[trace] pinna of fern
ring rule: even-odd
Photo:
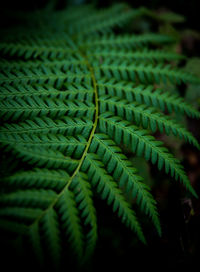
[[[140,219],[134,209],[134,205],[151,220],[160,236],[162,232],[156,202],[149,187],[124,153],[123,146],[127,146],[134,153],[157,165],[159,170],[163,169],[170,177],[180,181],[193,196],[198,197],[179,160],[173,156],[161,141],[157,140],[152,134],[157,131],[168,135],[172,134],[192,144],[199,149],[199,144],[192,134],[170,114],[177,113],[199,119],[200,113],[180,96],[161,87],[161,83],[177,85],[182,82],[200,83],[199,79],[180,68],[171,65],[171,61],[177,62],[184,57],[174,53],[154,48],[174,41],[169,37],[153,33],[139,35],[125,34],[115,35],[115,28],[125,28],[127,23],[143,14],[143,9],[131,9],[125,5],[119,4],[105,10],[96,11],[92,6],[71,7],[65,10],[44,10],[44,20],[41,16],[42,31],[38,30],[36,20],[32,19],[32,32],[23,27],[23,35],[9,31],[0,45],[1,62],[0,75],[1,94],[0,113],[2,124],[0,131],[1,151],[24,163],[24,167],[2,177],[2,192],[0,198],[0,226],[6,231],[14,232],[28,241],[27,246],[42,266],[50,261],[55,269],[59,269],[65,260],[65,255],[72,251],[81,264],[85,263],[94,251],[98,233],[98,228],[93,198],[94,192],[107,202],[125,225],[134,231],[138,238],[145,244],[146,239]],[[127,193],[131,195],[132,203],[127,200]],[[47,19],[55,20],[54,24]]]

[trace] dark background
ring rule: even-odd
[[[76,3],[74,4],[83,3],[94,3],[100,7],[104,7],[109,6],[117,2],[125,2],[136,8],[142,6],[157,10],[158,9],[164,8],[183,15],[187,18],[187,26],[188,26],[194,29],[200,30],[199,17],[199,1],[197,0],[183,1],[185,0],[150,0],[152,1],[146,0],[128,0],[124,1],[108,0],[72,0],[68,1],[62,0],[57,0],[57,6],[60,7],[64,6],[66,2],[69,3]],[[6,8],[16,10],[29,10],[33,10],[45,6],[45,4],[49,2],[49,0],[31,0],[27,1],[19,0],[18,1],[12,0],[8,0],[1,3],[1,9]]]

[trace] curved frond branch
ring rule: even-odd
[[[120,49],[122,50],[116,49],[112,49],[108,51],[106,47],[106,49],[102,49],[101,47],[97,48],[92,48],[92,50],[88,50],[87,55],[88,57],[92,59],[93,58],[105,60],[110,60],[110,61],[118,59],[127,60],[130,65],[134,60],[142,60],[146,62],[156,62],[154,63],[165,61],[180,60],[185,58],[183,55],[177,54],[173,52],[160,50],[151,50],[147,49],[132,51],[134,50],[126,50]]]
[[[112,79],[108,80],[104,78],[99,81],[98,84],[99,93],[102,95],[106,95],[117,96],[121,98],[126,98],[130,102],[135,101],[139,103],[143,103],[148,106],[152,106],[156,107],[160,109],[165,113],[166,108],[170,114],[173,111],[180,113],[186,113],[189,117],[193,117],[200,118],[200,114],[198,110],[197,110],[189,104],[181,97],[176,94],[163,90],[155,88],[151,85],[145,86],[147,85],[137,85],[133,83],[126,81],[116,81],[116,79]]]
[[[83,255],[83,232],[80,221],[78,210],[76,204],[74,193],[72,192],[68,189],[69,190],[64,190],[62,194],[57,201],[55,205],[56,209],[61,217],[63,230],[66,236],[69,240],[71,244],[73,251],[77,254],[79,259],[81,259]]]
[[[126,61],[118,61],[120,60],[110,61],[109,60],[103,64],[94,64],[95,70],[99,79],[103,75],[109,79],[114,77],[118,80],[131,80],[134,82],[140,82],[145,84],[154,82],[159,84],[161,82],[170,82],[173,84],[179,84],[182,82],[189,82],[198,84],[200,83],[200,79],[194,75],[186,72],[184,70],[173,68],[169,64],[165,65],[161,63],[155,65],[151,64],[140,63],[136,64],[130,64]]]
[[[187,177],[179,160],[174,158],[172,154],[168,152],[167,148],[163,147],[163,143],[155,140],[153,136],[149,135],[148,131],[139,129],[135,126],[131,125],[128,121],[125,121],[119,117],[113,116],[113,113],[106,113],[100,116],[100,128],[102,132],[107,133],[110,137],[114,138],[117,143],[120,144],[123,138],[123,143],[129,146],[133,152],[136,152],[138,156],[144,155],[146,160],[151,160],[154,165],[157,161],[159,171],[165,166],[165,172],[170,173],[173,178],[174,176],[176,180],[179,179],[187,189],[189,191],[196,197],[198,196],[191,185],[189,178]]]
[[[156,203],[149,191],[150,188],[143,183],[143,179],[137,175],[137,169],[134,168],[132,164],[122,152],[120,148],[105,134],[95,134],[95,136],[90,147],[90,151],[96,154],[98,154],[101,159],[106,166],[108,173],[112,175],[116,181],[119,181],[119,185],[121,188],[126,187],[126,192],[131,192],[132,197],[136,199],[140,209],[151,217],[154,224],[159,234],[161,235],[161,229],[157,211],[156,207]]]
[[[97,227],[96,212],[93,204],[92,197],[92,192],[90,184],[88,180],[88,176],[85,174],[81,172],[80,171],[77,175],[73,180],[71,184],[71,189],[72,187],[75,194],[75,200],[81,213],[81,216],[84,220],[84,225],[90,227],[85,239],[86,244],[85,247],[83,259],[85,263],[91,256],[94,251],[96,243],[97,237]]]
[[[60,234],[60,228],[58,220],[58,216],[56,212],[53,208],[47,210],[49,211],[45,213],[40,222],[42,231],[44,236],[44,241],[46,245],[47,248],[48,246],[48,252],[50,256],[50,262],[53,265],[54,269],[58,270],[60,266],[61,262],[61,253],[62,247],[61,249]],[[30,226],[33,227],[33,226],[34,225]]]
[[[129,49],[137,47],[141,47],[141,48],[149,44],[164,44],[173,42],[175,40],[167,35],[151,33],[147,33],[138,35],[131,35],[127,34],[123,35],[117,35],[117,36],[111,33],[112,34],[105,34],[101,36],[93,37],[88,37],[86,41],[84,40],[80,40],[83,47],[88,48],[93,47],[95,48],[99,46],[107,48],[124,48]]]
[[[115,113],[123,118],[127,119],[128,121],[133,122],[133,121],[138,125],[142,125],[145,129],[149,129],[148,128],[154,132],[158,129],[161,133],[165,132],[168,136],[172,132],[175,136],[179,136],[179,138],[183,138],[190,143],[191,143],[199,149],[200,149],[200,146],[195,137],[180,124],[174,120],[170,118],[170,117],[156,111],[156,109],[152,107],[148,107],[142,104],[139,104],[132,102],[131,103],[127,100],[116,97],[102,96],[100,99],[99,98],[102,112],[109,111]]]
[[[52,119],[48,117],[39,118],[37,117],[32,120],[24,120],[24,122],[14,123],[7,123],[3,126],[0,129],[0,135],[4,136],[5,134],[7,138],[11,137],[8,135],[16,135],[12,137],[18,137],[18,133],[19,135],[40,134],[47,134],[51,133],[53,134],[74,135],[81,134],[84,138],[88,138],[88,134],[89,134],[92,128],[93,122],[87,118],[85,117],[79,117],[81,118],[64,116],[56,120]]]
[[[81,169],[83,171],[88,173],[88,176],[91,181],[92,185],[96,187],[98,193],[100,193],[102,198],[107,200],[108,205],[113,205],[113,211],[117,211],[120,218],[121,218],[122,222],[135,231],[139,238],[144,244],[146,241],[139,223],[134,212],[130,207],[129,203],[127,202],[122,194],[122,191],[118,187],[116,183],[111,176],[106,173],[104,166],[99,159],[98,155],[92,153],[88,153],[85,159]]]

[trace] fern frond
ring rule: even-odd
[[[63,115],[68,114],[68,116],[80,117],[85,116],[93,116],[94,109],[94,105],[89,102],[73,101],[65,101],[53,99],[48,99],[50,98],[43,99],[39,97],[33,97],[35,98],[27,97],[24,99],[20,98],[20,97],[15,100],[4,100],[0,102],[0,116],[5,120],[13,120],[15,121],[19,119],[23,120],[28,119],[32,119],[38,116],[41,117],[46,115],[46,116],[54,118],[58,118]]]
[[[50,260],[50,264],[51,262],[55,270],[58,270],[59,266],[60,268],[61,247],[60,238],[60,234],[58,218],[56,211],[52,208],[45,213],[41,220],[41,226],[45,241],[46,246],[48,249]]]
[[[72,25],[69,29],[69,33],[71,33],[79,36],[91,34],[100,32],[101,33],[109,33],[114,27],[123,25],[124,24],[132,18],[134,18],[138,16],[141,16],[143,11],[139,9],[131,10],[132,9],[127,9],[127,6],[123,4],[118,4],[108,9],[93,13],[91,13],[88,17],[84,17],[79,20]]]
[[[13,188],[29,188],[48,189],[52,189],[55,191],[61,191],[68,182],[69,178],[69,176],[66,171],[62,170],[51,170],[43,168],[44,169],[35,168],[34,170],[24,171],[5,177],[1,181],[4,182],[5,186],[10,186]]]
[[[67,136],[51,134],[47,134],[38,136],[37,134],[33,135],[25,134],[1,134],[0,132],[0,142],[5,145],[9,145],[10,145],[11,150],[13,145],[18,146],[33,147],[40,148],[49,148],[56,151],[57,150],[66,154],[70,155],[74,154],[76,158],[77,154],[82,154],[84,149],[85,149],[86,143],[86,139],[80,135],[79,134],[76,138],[71,136]],[[9,146],[7,148],[7,150],[9,150]]]
[[[185,58],[184,56],[171,52],[164,51],[160,50],[152,50],[146,49],[133,51],[131,50],[126,50],[120,49],[122,50],[116,49],[112,49],[108,51],[106,47],[106,49],[102,49],[101,47],[93,48],[87,52],[87,56],[92,59],[93,58],[101,59],[102,61],[106,60],[106,61],[110,60],[110,61],[118,59],[124,59],[131,63],[135,60],[142,60],[146,62],[148,61],[155,62],[165,61],[180,60]]]
[[[37,31],[32,30],[31,32],[26,32],[22,30],[17,32],[17,38],[14,34],[14,39],[8,35],[4,35],[7,39],[3,40],[3,41],[0,45],[0,54],[8,56],[13,56],[18,57],[24,59],[37,59],[35,58],[42,59],[62,59],[66,57],[70,58],[74,56],[79,59],[80,55],[77,51],[75,51],[76,47],[69,36],[64,32],[60,32],[54,33],[47,31],[40,33],[37,28]]]
[[[107,202],[125,225],[131,229],[142,242],[146,243],[141,224],[134,210],[136,204],[138,211],[150,219],[161,236],[161,228],[156,203],[147,184],[124,153],[124,146],[128,147],[130,151],[158,165],[158,170],[162,169],[184,185],[188,191],[197,196],[179,161],[162,144],[150,135],[157,130],[164,134],[172,133],[199,148],[199,144],[189,131],[168,115],[174,111],[192,117],[200,118],[200,113],[180,96],[165,90],[169,87],[156,88],[156,84],[170,81],[173,85],[183,83],[200,83],[199,78],[176,67],[176,63],[185,57],[170,51],[163,51],[162,46],[174,41],[172,37],[151,33],[132,35],[129,30],[118,35],[118,27],[125,27],[127,23],[149,13],[145,8],[132,9],[125,4],[117,4],[108,9],[97,10],[92,5],[69,7],[65,9],[53,9],[53,1],[46,9],[36,12],[9,15],[19,21],[16,27],[1,29],[0,58],[0,115],[1,119],[0,138],[0,147],[3,153],[8,170],[2,172],[0,203],[0,228],[18,234],[23,245],[33,252],[27,255],[36,257],[45,270],[49,264],[53,270],[59,270],[66,259],[65,254],[73,254],[79,264],[84,265],[89,261],[94,251],[97,238],[97,221],[93,198],[93,191]]]
[[[101,78],[101,74],[109,79],[113,77],[119,80],[131,80],[135,82],[148,83],[156,82],[158,84],[163,81],[165,83],[169,81],[174,84],[183,82],[200,83],[199,79],[193,75],[179,69],[173,68],[169,65],[157,64],[156,65],[150,64],[141,63],[135,64],[130,64],[125,61],[121,62],[118,60],[112,61],[106,60],[103,64],[97,63],[93,65],[95,69],[97,78]]]
[[[22,84],[46,84],[54,86],[59,89],[64,83],[68,82],[70,83],[75,82],[79,83],[84,82],[90,82],[91,78],[89,73],[83,73],[81,70],[80,73],[72,73],[68,72],[67,74],[58,69],[54,68],[49,69],[42,65],[41,69],[34,68],[30,69],[25,68],[21,71],[17,71],[13,70],[12,72],[4,70],[3,72],[0,72],[0,85],[9,84],[15,85]]]
[[[75,88],[71,83],[70,86],[70,91],[69,89],[69,85],[67,86],[66,86],[65,90],[59,91],[61,90],[56,89],[51,86],[46,85],[46,86],[37,85],[29,86],[31,85],[26,86],[18,84],[15,88],[11,85],[4,85],[1,89],[2,93],[1,91],[0,97],[2,100],[9,99],[14,99],[23,98],[25,99],[30,96],[30,97],[51,98],[55,99],[54,98],[62,100],[78,100],[82,102],[86,101],[91,102],[93,101],[93,91],[90,86],[84,86],[80,89]]]
[[[68,171],[73,172],[77,166],[79,161],[77,160],[79,159],[73,159],[69,156],[65,156],[62,152],[58,151],[54,151],[53,149],[50,149],[42,147],[27,147],[22,145],[14,146],[13,144],[13,148],[12,151],[15,156],[23,161],[39,167],[43,166],[47,168],[60,169],[58,168],[65,169]]]
[[[81,40],[80,44],[86,48],[94,47],[95,48],[98,46],[106,47],[107,48],[111,47],[112,48],[124,48],[129,49],[137,47],[143,47],[144,45],[153,44],[164,44],[169,43],[174,41],[173,38],[166,35],[151,33],[145,33],[147,34],[133,35],[128,35],[130,34],[123,35],[119,35],[115,36],[114,34],[104,35],[97,37],[88,37],[86,41],[82,40]]]
[[[160,170],[165,166],[165,172],[168,173],[170,172],[171,176],[177,180],[179,179],[187,189],[189,191],[196,197],[198,197],[191,185],[189,180],[184,171],[178,159],[175,159],[172,154],[168,152],[167,148],[163,147],[163,143],[159,141],[156,141],[154,137],[149,135],[148,131],[139,129],[135,126],[131,125],[128,121],[125,121],[119,117],[113,116],[113,114],[105,113],[100,118],[100,128],[103,133],[107,133],[109,136],[114,138],[117,143],[121,143],[123,138],[123,143],[129,146],[133,152],[136,152],[138,156],[144,155],[145,159],[147,160],[151,159],[153,164],[158,163],[158,169]]]
[[[148,106],[152,106],[156,107],[160,109],[164,112],[167,108],[170,114],[173,110],[180,113],[186,113],[188,116],[193,117],[200,118],[200,113],[191,105],[184,101],[184,99],[176,94],[159,89],[155,89],[152,85],[144,86],[146,85],[137,85],[127,81],[117,81],[114,79],[107,80],[102,78],[98,84],[99,89],[99,93],[102,95],[108,94],[112,96],[117,96],[121,98],[126,98],[130,102],[135,101],[139,103],[144,103]]]
[[[100,193],[102,198],[107,200],[108,205],[113,205],[113,210],[114,212],[118,211],[118,215],[121,219],[123,223],[124,223],[129,227],[134,230],[142,242],[146,243],[144,236],[141,229],[140,225],[136,216],[132,209],[131,209],[129,204],[122,195],[122,191],[118,187],[116,183],[110,175],[108,175],[104,169],[104,166],[99,159],[98,155],[92,153],[88,153],[86,157],[82,166],[82,171],[87,172],[93,186],[96,186],[97,192]]]
[[[83,72],[87,70],[87,67],[85,61],[74,58],[67,58],[70,59],[66,61],[65,59],[61,60],[44,60],[37,60],[37,62],[33,61],[13,61],[8,63],[4,61],[0,61],[0,69],[2,72],[5,71],[17,74],[25,72],[24,71],[24,69],[30,70],[33,69],[42,70],[45,63],[45,69],[56,69],[62,71],[60,72],[65,72],[67,71],[72,73],[76,73],[78,71]]]
[[[5,207],[0,209],[0,215],[1,217],[6,219],[17,220],[17,222],[28,224],[32,223],[32,222],[40,216],[42,215],[42,210],[37,208],[33,208],[15,207]]]
[[[4,135],[31,134],[42,133],[45,134],[50,133],[54,134],[73,135],[79,134],[83,135],[84,138],[87,138],[89,133],[90,133],[93,122],[85,117],[78,118],[74,117],[73,118],[73,119],[67,116],[62,116],[60,119],[54,120],[50,118],[46,117],[40,118],[35,118],[32,120],[24,120],[24,122],[16,123],[7,123],[3,126],[0,129],[0,135]],[[13,136],[16,137],[18,136]]]
[[[107,135],[103,134],[95,134],[95,136],[90,147],[91,151],[99,155],[104,164],[106,165],[108,173],[113,175],[115,180],[119,181],[119,186],[123,188],[125,186],[127,187],[127,191],[130,192],[132,191],[132,196],[133,198],[137,197],[137,203],[142,211],[146,212],[151,217],[154,224],[157,229],[158,233],[161,234],[160,221],[159,223],[158,213],[156,208],[155,201],[152,196],[149,192],[149,188],[143,183],[142,184],[143,179],[137,175],[137,169],[133,168],[132,164],[126,157],[122,152],[120,148],[116,146],[116,145]]]
[[[63,194],[60,197],[56,205],[56,208],[61,218],[63,231],[64,231],[70,242],[73,250],[78,256],[80,260],[83,255],[83,231],[80,223],[80,219],[78,210],[76,206],[76,203],[74,193],[68,190],[65,190]]]
[[[81,213],[81,217],[85,218],[84,219],[84,225],[88,226],[89,224],[90,228],[90,229],[87,234],[86,239],[86,243],[84,255],[84,259],[87,260],[91,255],[94,251],[95,245],[96,245],[97,235],[97,229],[96,212],[93,205],[92,197],[92,193],[90,183],[88,182],[88,178],[86,174],[80,172],[79,175],[74,178],[71,184],[71,188],[72,187],[75,194],[75,200]]]
[[[15,205],[25,207],[35,207],[44,208],[48,207],[51,202],[55,199],[56,194],[55,192],[51,190],[46,190],[42,189],[38,190],[32,189],[30,190],[22,190],[5,194],[2,197],[1,195],[0,202],[1,204],[10,206]]]
[[[36,258],[35,258],[38,262],[40,266],[40,267],[44,267],[45,260],[44,259],[44,253],[42,247],[42,243],[40,233],[40,227],[38,222],[37,222],[31,226],[27,231],[27,236],[34,255],[35,255]]]
[[[70,57],[74,52],[75,51],[71,48],[66,46],[66,45],[62,47],[56,47],[44,45],[38,45],[33,42],[33,45],[29,44],[25,44],[21,43],[17,44],[9,42],[5,42],[0,44],[0,53],[3,55],[22,57],[25,59],[39,58],[58,59],[62,59],[65,57]]]
[[[128,100],[118,98],[118,97],[103,96],[98,100],[100,100],[101,108],[102,112],[109,111],[115,113],[120,116],[130,121],[135,121],[136,125],[141,125],[145,128],[150,128],[154,133],[158,128],[162,134],[165,132],[168,136],[172,132],[176,137],[176,135],[184,139],[195,146],[200,149],[198,142],[189,131],[188,131],[182,126],[178,123],[171,119],[167,116],[158,112],[152,107],[148,107],[144,105],[135,103],[133,102],[129,103]]]
[[[0,228],[9,232],[21,235],[25,235],[28,231],[28,229],[27,225],[12,220],[8,219],[1,218],[0,221]]]

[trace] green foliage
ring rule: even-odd
[[[96,11],[92,6],[71,7],[65,10],[45,10],[40,13],[40,29],[34,16],[30,14],[28,28],[21,26],[14,32],[12,28],[2,39],[0,46],[1,61],[0,76],[1,95],[0,112],[2,123],[0,130],[1,151],[12,156],[13,161],[23,162],[23,169],[19,166],[15,171],[2,177],[0,225],[4,230],[14,232],[29,240],[28,245],[41,265],[51,262],[54,269],[58,269],[68,254],[73,252],[81,265],[86,262],[94,251],[97,238],[97,224],[95,208],[93,202],[93,192],[107,202],[125,225],[131,229],[142,242],[146,243],[143,227],[134,208],[150,218],[160,236],[161,228],[156,202],[149,188],[123,150],[124,146],[128,147],[132,152],[157,165],[159,170],[163,169],[169,176],[180,181],[193,196],[197,196],[180,162],[152,134],[157,131],[168,135],[173,134],[200,148],[198,142],[186,128],[178,122],[172,113],[182,113],[194,118],[200,118],[200,113],[177,94],[158,87],[162,81],[166,84],[199,83],[199,78],[177,67],[176,63],[186,57],[171,52],[160,50],[161,46],[174,41],[170,37],[152,33],[138,35],[126,33],[117,35],[115,30],[127,25],[130,21],[146,13],[145,9],[132,9],[120,4],[105,10]],[[129,202],[127,195],[131,195],[132,202]]]

